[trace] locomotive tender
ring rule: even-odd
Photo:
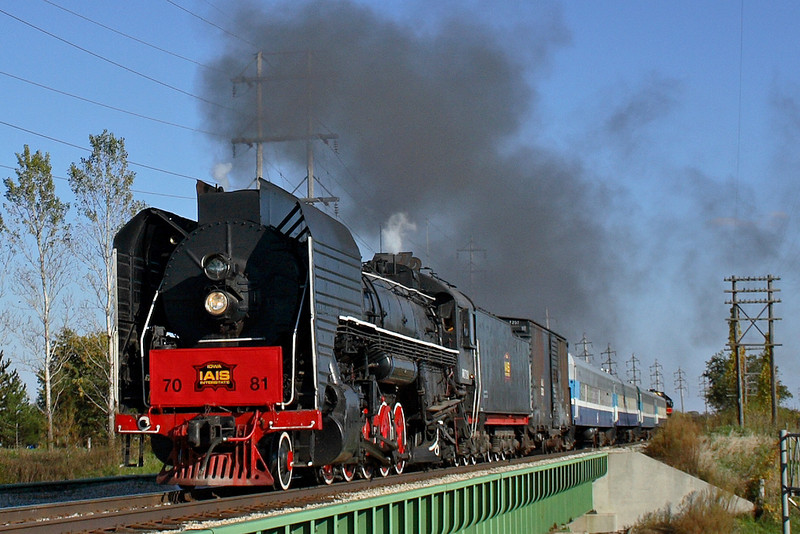
[[[364,264],[351,234],[341,223],[271,183],[260,181],[259,189],[226,192],[198,181],[198,221],[192,221],[152,207],[139,213],[116,235],[118,291],[119,370],[119,412],[116,420],[119,433],[149,435],[155,454],[165,465],[157,480],[186,487],[258,485],[288,488],[296,469],[314,473],[324,482],[400,472],[408,465],[490,461],[539,449],[572,447],[574,433],[566,339],[534,322],[519,318],[500,318],[476,307],[468,296],[424,268],[410,253],[379,254]]]

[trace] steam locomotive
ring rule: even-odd
[[[576,438],[566,340],[553,331],[525,318],[498,317],[475,306],[468,296],[427,269],[411,253],[379,254],[364,264],[351,234],[341,223],[271,183],[260,181],[258,189],[227,192],[198,181],[198,221],[192,221],[152,207],[139,213],[116,235],[118,292],[119,380],[118,433],[149,435],[155,455],[165,464],[157,480],[186,487],[263,485],[287,489],[298,472],[312,473],[324,482],[399,473],[411,465],[461,464],[497,460],[531,451],[572,447]],[[581,426],[582,436],[593,434]]]

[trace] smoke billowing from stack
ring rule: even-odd
[[[472,240],[485,252],[472,274],[477,302],[499,314],[526,316],[543,322],[546,312],[560,320],[553,328],[568,334],[589,322],[599,327],[611,316],[598,311],[598,302],[607,302],[608,278],[621,275],[613,240],[607,236],[602,221],[603,190],[585,179],[582,167],[525,139],[522,130],[536,110],[535,81],[547,61],[549,50],[563,42],[563,29],[528,37],[522,45],[531,52],[522,66],[496,33],[476,21],[455,15],[423,30],[400,24],[369,9],[349,2],[290,2],[264,10],[251,6],[238,12],[236,35],[216,65],[230,75],[211,74],[206,78],[206,90],[216,100],[231,93],[231,79],[240,74],[259,48],[264,52],[263,75],[271,79],[263,85],[262,136],[305,135],[310,110],[315,133],[337,133],[342,169],[330,187],[343,197],[342,218],[359,234],[374,236],[392,214],[403,213],[422,231],[427,218],[433,225],[428,234],[429,263],[438,274],[466,288],[469,277],[467,261],[456,253]],[[240,84],[233,103],[238,109],[208,108],[207,117],[217,131],[226,129],[231,138],[257,135],[253,82]],[[305,146],[303,142],[271,144],[269,154],[297,164],[299,180],[305,176]],[[253,177],[254,154],[241,149],[231,176],[233,186],[246,187]],[[425,260],[426,237],[414,239],[414,252]],[[255,76],[252,62],[246,73]]]

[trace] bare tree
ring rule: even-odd
[[[22,342],[33,355],[33,360],[43,384],[44,398],[44,410],[47,421],[47,441],[49,449],[54,445],[53,420],[54,404],[52,379],[60,364],[54,359],[54,324],[59,297],[67,286],[71,272],[70,228],[65,219],[70,205],[62,202],[55,193],[49,154],[43,154],[39,151],[32,153],[26,144],[22,153],[17,154],[18,167],[16,171],[17,183],[11,177],[4,180],[6,201],[2,204],[6,215],[3,227],[9,242],[21,261],[13,273],[13,290],[29,307],[33,315],[29,328],[23,329]]]
[[[123,138],[118,139],[105,129],[101,135],[89,135],[92,153],[88,158],[82,158],[79,165],[71,164],[69,171],[69,181],[76,198],[77,206],[83,220],[80,224],[80,238],[76,243],[82,251],[81,258],[85,261],[88,268],[87,280],[94,293],[96,303],[105,319],[105,347],[100,353],[104,356],[103,361],[93,362],[104,369],[108,377],[108,388],[104,393],[104,399],[92,399],[96,403],[104,405],[107,415],[109,443],[115,439],[114,418],[117,401],[116,397],[118,374],[116,363],[116,284],[113,239],[120,227],[143,206],[134,200],[131,189],[136,174],[128,169],[127,156]]]
[[[9,306],[0,306],[0,345],[5,345],[8,340],[9,335],[15,328],[15,317]],[[13,250],[10,244],[7,240],[0,241],[0,265],[9,266],[13,260],[14,256]],[[7,284],[6,282],[9,277],[10,270],[9,268],[0,269],[0,301],[4,300],[7,290]],[[4,226],[2,216],[0,216],[0,237],[2,234],[2,230]]]

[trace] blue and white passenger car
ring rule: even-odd
[[[572,418],[577,441],[597,445],[603,445],[621,441],[631,441],[646,438],[653,429],[666,419],[667,407],[665,396],[644,390],[635,385],[624,382],[618,378],[569,354],[569,376]]]

